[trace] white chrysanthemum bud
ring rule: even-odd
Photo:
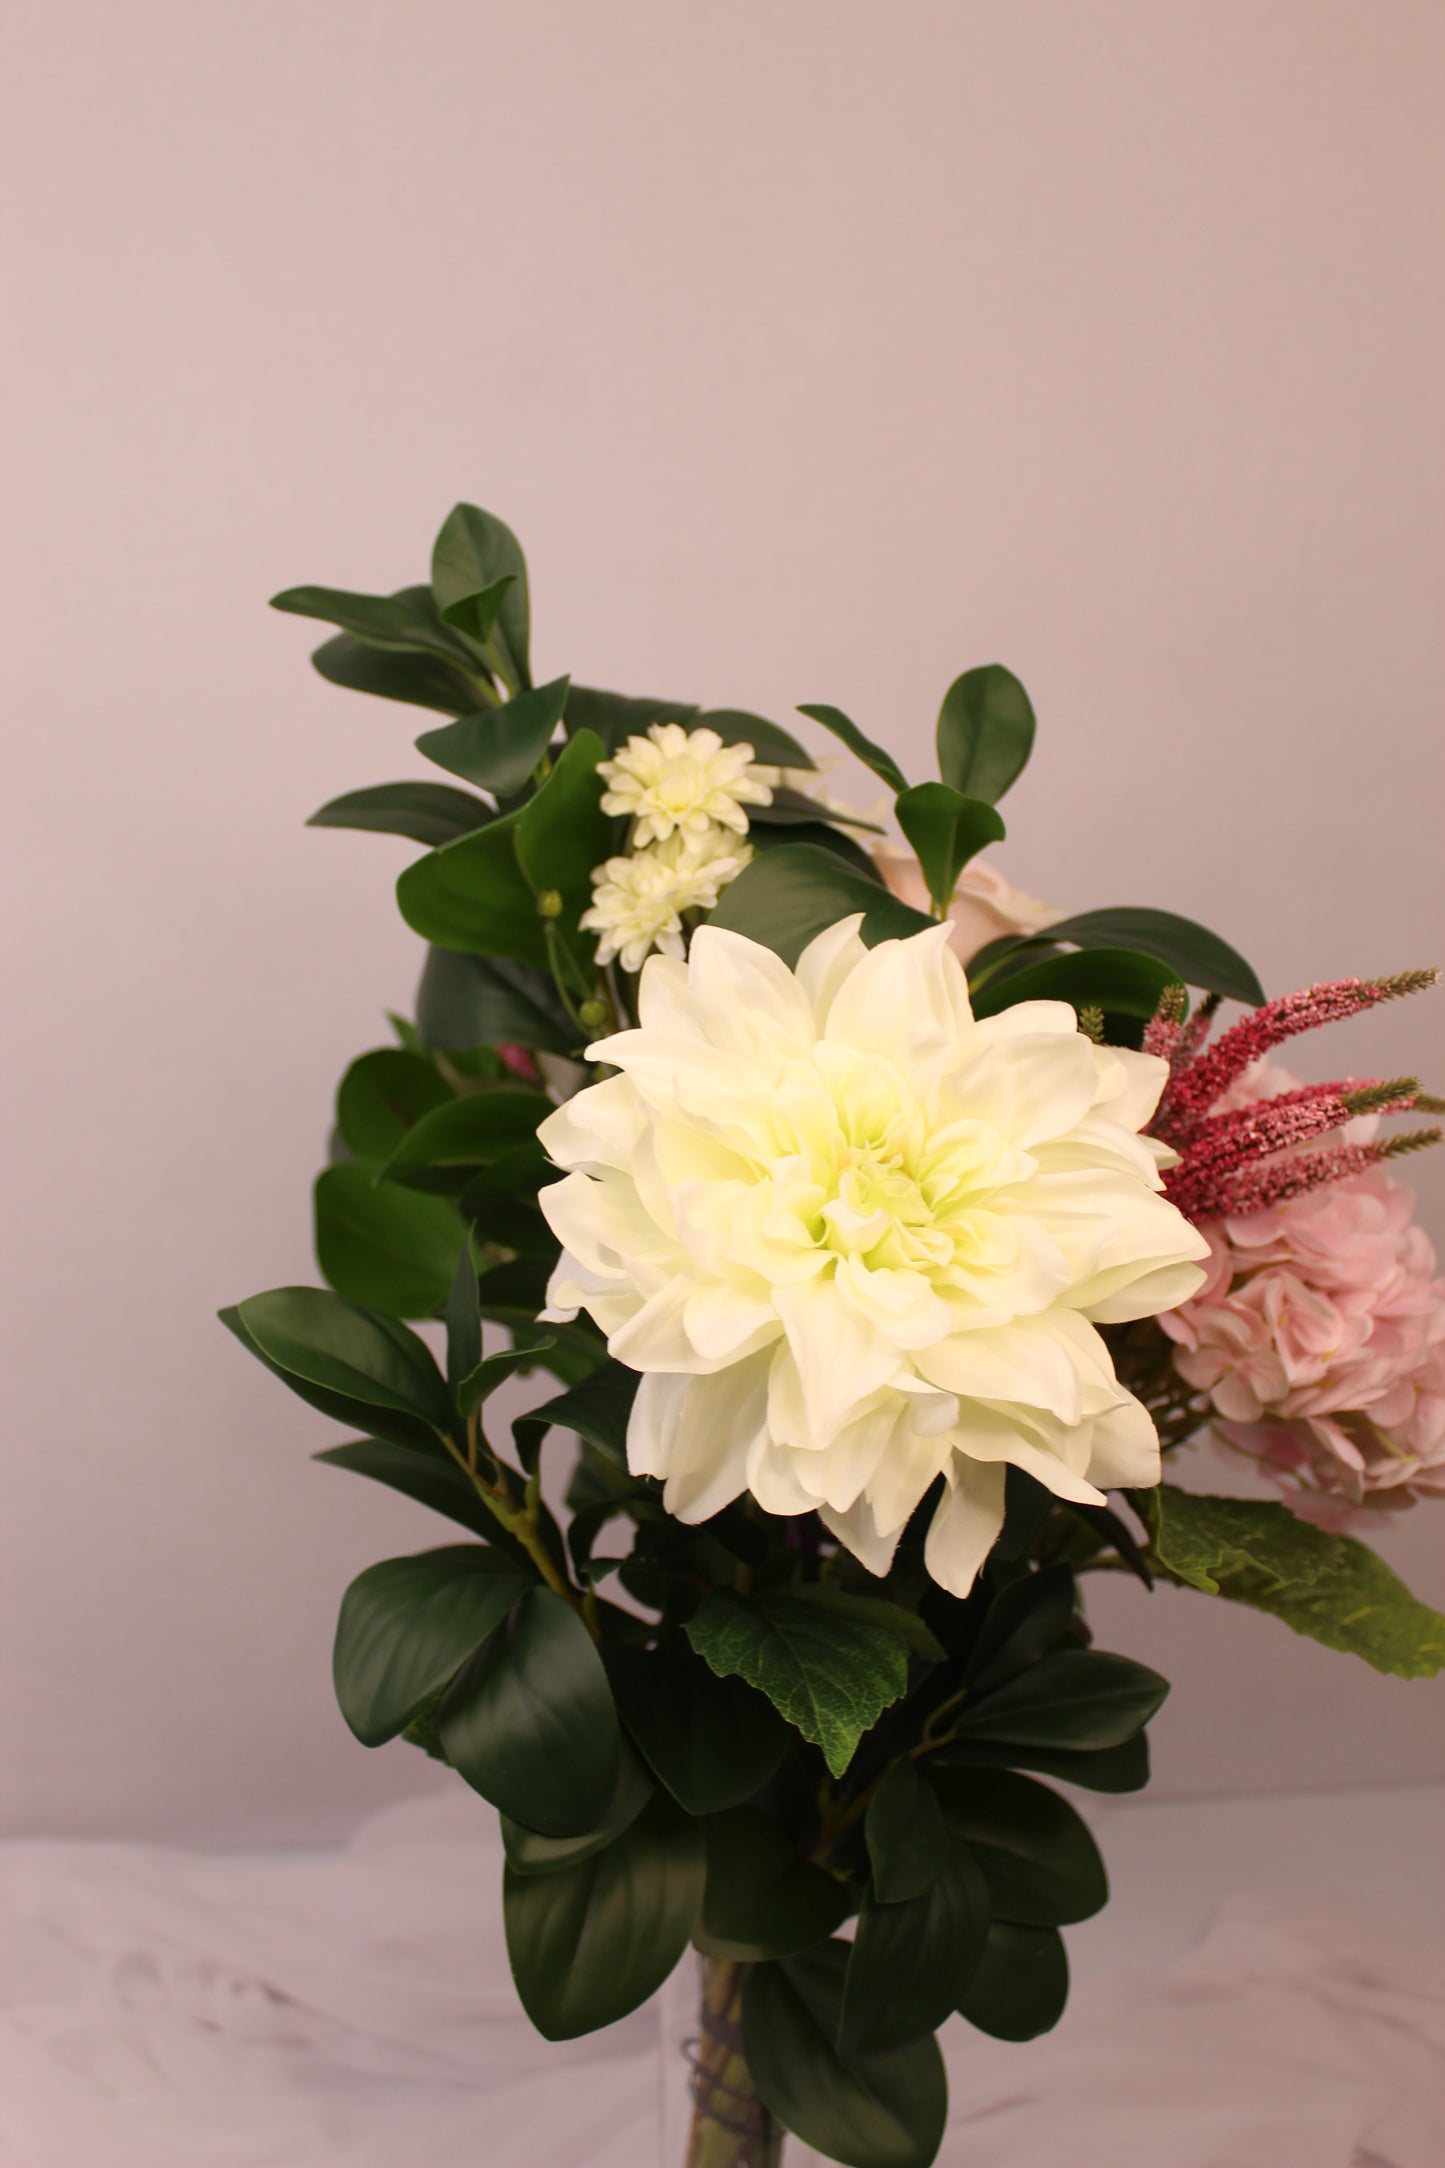
[[[634,846],[665,841],[678,830],[701,837],[714,824],[745,835],[747,828],[746,804],[771,804],[772,790],[756,776],[751,744],[728,745],[709,727],[690,731],[676,723],[654,723],[645,736],[631,736],[614,758],[600,763],[598,771],[610,786],[600,802],[605,813],[630,816],[635,822]]]
[[[653,948],[673,957],[683,955],[682,913],[690,909],[712,909],[722,890],[751,861],[753,846],[718,828],[707,825],[699,835],[676,829],[666,841],[648,849],[610,859],[594,871],[593,905],[581,916],[580,926],[599,935],[598,962],[604,965],[619,957],[626,971],[637,972]]]

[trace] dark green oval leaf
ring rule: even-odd
[[[845,1980],[839,2035],[839,2049],[845,2054],[896,2049],[936,2030],[958,2006],[983,1952],[989,1923],[990,1893],[983,1873],[961,1838],[949,1830],[944,1868],[921,1894],[899,1902],[881,1902],[870,1896],[863,1904]]]
[[[542,1092],[500,1087],[449,1099],[415,1121],[402,1137],[381,1171],[386,1183],[405,1178],[408,1171],[419,1168],[488,1166],[516,1147],[534,1141],[538,1124],[553,1110],[553,1104]],[[452,1262],[457,1252],[454,1240]]]
[[[615,1646],[606,1652],[606,1663],[622,1719],[657,1776],[690,1813],[711,1815],[745,1802],[773,1775],[787,1750],[790,1737],[787,1726],[760,1694],[736,1677],[721,1678],[691,1652],[648,1651]]]
[[[404,780],[355,791],[329,801],[310,817],[307,825],[397,834],[430,847],[439,846],[489,823],[494,817],[493,810],[480,799],[447,785]]]
[[[446,1299],[463,1230],[458,1213],[446,1199],[379,1182],[366,1166],[347,1162],[324,1170],[314,1185],[315,1248],[322,1273],[330,1285],[350,1300],[406,1319],[432,1316]]]
[[[1139,1732],[1158,1710],[1169,1691],[1168,1682],[1153,1671],[1122,1656],[1094,1650],[1062,1648],[1038,1660],[986,1694],[968,1700],[955,1725],[955,1735],[1026,1747],[1094,1751],[1120,1746]]]
[[[529,602],[526,564],[519,542],[503,521],[478,507],[460,502],[451,512],[435,540],[432,561],[432,590],[439,612],[470,602],[508,576],[512,583],[503,591],[486,650],[513,693],[529,685]]]
[[[1088,1005],[1129,1016],[1149,1018],[1155,1014],[1165,989],[1178,983],[1178,973],[1153,957],[1122,949],[1096,948],[1055,956],[1002,977],[989,976],[971,995],[974,1015],[981,1019],[1028,1000],[1057,1000],[1071,1003],[1077,1009]]]
[[[840,919],[859,912],[863,913],[862,937],[868,945],[922,931],[935,922],[896,899],[875,880],[859,873],[832,852],[811,844],[792,842],[762,851],[724,891],[709,923],[743,934],[773,950],[792,966],[810,941]]]
[[[544,1874],[575,1865],[605,1849],[632,1824],[654,1796],[655,1788],[641,1762],[624,1741],[619,1761],[619,1773],[612,1800],[598,1825],[592,1830],[565,1837],[542,1836],[503,1814],[500,1826],[508,1865],[520,1875]]]
[[[829,1938],[853,1907],[846,1887],[800,1856],[773,1820],[752,1808],[743,1806],[710,1818],[706,1826],[707,1881],[700,1923],[694,1935],[700,1949],[710,1956],[748,1962],[793,1955]]]
[[[510,1963],[523,2006],[536,2029],[550,2041],[574,2038],[613,2023],[641,2005],[662,1985],[685,1950],[702,1895],[704,1869],[701,1830],[665,1793],[659,1793],[616,1841],[587,1860],[551,1873],[522,1875],[509,1865],[504,1878],[504,1916]]]
[[[1108,1900],[1107,1878],[1096,1845],[1081,1819],[1060,1796],[1029,1778],[1007,1770],[976,1767],[937,1770],[934,1778],[948,1822],[971,1846],[989,1882],[993,1910],[1000,1917],[1031,1925],[1061,1926],[1090,1917]]]
[[[799,707],[799,712],[820,723],[843,742],[855,756],[883,779],[896,793],[908,789],[906,778],[891,754],[866,737],[844,712],[833,706],[822,704],[806,704]]]
[[[376,1747],[395,1737],[497,1626],[530,1583],[511,1561],[488,1547],[458,1545],[382,1562],[366,1570],[351,1583],[342,1601],[333,1654],[333,1676],[338,1702],[348,1726],[364,1746]]]
[[[569,680],[564,677],[542,687],[516,695],[502,707],[471,713],[448,725],[422,734],[416,741],[417,749],[439,766],[506,799],[524,790],[546,751],[564,712]]]
[[[545,967],[548,953],[534,894],[517,861],[515,813],[429,853],[402,871],[395,890],[402,916],[413,929],[438,946]]]
[[[474,707],[488,680],[479,672],[472,674],[459,660],[450,664],[437,655],[381,649],[343,632],[311,652],[311,665],[330,683],[378,697],[455,715]]]
[[[802,1958],[752,1967],[744,1979],[743,2033],[746,2062],[760,2096],[777,2119],[803,2142],[845,2168],[930,2168],[942,2140],[947,2116],[947,2082],[936,2040],[929,2038],[883,2054],[842,2058],[834,2047],[848,1947],[835,1941]]]
[[[1064,919],[1050,926],[1042,938],[1051,943],[1067,942],[1086,949],[1113,947],[1152,956],[1168,966],[1183,982],[1256,1007],[1266,996],[1256,973],[1243,956],[1215,933],[1177,914],[1147,907],[1106,907]]]
[[[465,650],[450,636],[437,617],[426,590],[404,590],[389,596],[374,596],[316,586],[300,586],[271,597],[271,607],[279,611],[332,623],[366,643],[380,648],[431,653],[443,658],[450,664],[466,667]]]
[[[907,1759],[896,1762],[886,1773],[868,1807],[865,1822],[865,1836],[872,1873],[873,1894],[880,1903],[895,1904],[921,1896],[944,1870],[949,1858],[948,1836],[936,1794],[919,1772],[915,1762]]]
[[[966,2021],[995,2038],[1023,2043],[1053,2028],[1066,2006],[1069,1986],[1068,1960],[1058,1930],[997,1920],[991,1924],[982,1958],[957,2008]]]
[[[399,1048],[382,1048],[361,1056],[347,1069],[337,1092],[336,1117],[340,1135],[357,1160],[374,1169],[386,1160],[420,1117],[455,1097],[451,1087],[439,1074],[433,1063],[424,1056]]]
[[[351,1405],[412,1414],[424,1426],[446,1427],[447,1403],[444,1381],[425,1343],[402,1324],[320,1288],[285,1287],[258,1294],[238,1305],[235,1314],[244,1335],[270,1365],[297,1383],[328,1391]]]
[[[478,1534],[525,1567],[527,1555],[500,1526],[467,1477],[451,1458],[402,1446],[378,1437],[354,1439],[312,1455],[316,1461],[356,1472],[397,1491]]]
[[[755,764],[792,770],[813,770],[817,764],[796,738],[776,724],[748,711],[720,708],[699,711],[684,718],[688,729],[710,728],[727,744],[747,743],[752,745]]]
[[[944,783],[927,782],[901,793],[895,803],[900,826],[916,853],[931,896],[942,911],[951,903],[960,873],[978,851],[1006,836],[1005,824],[994,806],[979,798],[969,798]]]
[[[434,1048],[459,1051],[508,1044],[566,1055],[576,1049],[579,1034],[560,1007],[550,976],[521,963],[500,958],[466,955],[443,948],[430,949],[417,992],[417,1027],[423,1042]]]
[[[553,1590],[537,1587],[521,1599],[505,1633],[498,1633],[457,1678],[442,1709],[441,1734],[449,1759],[470,1785],[513,1819],[545,1836],[567,1836],[592,1830],[608,1811],[618,1780],[621,1739],[615,1708],[599,1654],[576,1612]]]
[[[967,1737],[948,1745],[929,1757],[929,1766],[982,1766],[1025,1770],[1101,1794],[1117,1795],[1143,1790],[1149,1781],[1150,1763],[1147,1733],[1142,1731],[1121,1745],[1095,1752],[1059,1750],[1020,1746]]]
[[[936,730],[939,771],[943,781],[968,796],[996,804],[1017,779],[1030,757],[1036,729],[1034,712],[1025,689],[1016,676],[1002,665],[994,664],[969,670],[956,679],[943,700]]]
[[[600,810],[605,784],[596,769],[606,750],[592,732],[579,731],[570,737],[543,785],[519,812],[515,856],[537,895],[551,890],[563,898],[564,920],[572,924],[591,902],[593,868],[607,857],[613,833],[611,817]]]

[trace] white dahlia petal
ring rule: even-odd
[[[954,1595],[964,1598],[1003,1527],[1005,1475],[1003,1466],[980,1466],[963,1461],[955,1464],[954,1476],[935,1511],[925,1543],[925,1563],[931,1576]]]
[[[1160,1482],[1161,1456],[1157,1429],[1147,1409],[1131,1396],[1120,1405],[1100,1415],[1093,1424],[1088,1476],[1100,1489],[1148,1487]]]

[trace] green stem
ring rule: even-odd
[[[699,2036],[694,2057],[693,2096],[695,2102],[684,2168],[780,2168],[784,2132],[757,2096],[742,2050],[741,2017],[742,1984],[747,1967],[737,1962],[708,1958],[704,1967]]]
[[[467,1475],[482,1502],[497,1521],[525,1550],[545,1585],[559,1595],[582,1617],[594,1639],[598,1638],[595,1611],[590,1617],[582,1598],[559,1569],[542,1539],[534,1500],[519,1507],[513,1497],[506,1466],[492,1457],[484,1439],[468,1424],[468,1446],[464,1452],[446,1432],[438,1433],[452,1458]],[[478,1445],[487,1452],[498,1475],[495,1483],[488,1481],[477,1464]]]

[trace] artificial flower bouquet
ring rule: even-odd
[[[384,783],[330,802],[314,823],[395,833],[426,847],[397,882],[402,916],[429,945],[413,1016],[341,1079],[331,1162],[315,1183],[316,1254],[328,1287],[275,1289],[224,1313],[236,1338],[300,1397],[356,1435],[318,1455],[433,1507],[459,1538],[366,1570],[343,1596],[333,1661],[342,1713],[366,1746],[404,1737],[447,1763],[502,1815],[506,1936],[519,1997],[542,2034],[564,2040],[622,2018],[698,1952],[690,2168],[776,2163],[788,2131],[850,2168],[926,2168],[942,2140],[947,2094],[935,2030],[953,2014],[1006,2041],[1051,2027],[1068,1993],[1062,1930],[1105,1903],[1105,1869],[1065,1787],[1121,1794],[1147,1782],[1146,1727],[1168,1689],[1151,1668],[1092,1646],[1080,1584],[1119,1570],[1246,1604],[1389,1673],[1432,1675],[1445,1659],[1445,1627],[1357,1536],[1369,1513],[1445,1490],[1445,1286],[1390,1162],[1439,1133],[1384,1121],[1432,1105],[1412,1078],[1304,1084],[1272,1062],[1290,1037],[1426,985],[1434,973],[1339,981],[1271,1000],[1233,947],[1172,913],[1127,905],[1064,916],[1017,894],[978,854],[1005,837],[998,804],[1031,754],[1035,717],[1018,678],[994,665],[958,677],[937,719],[938,778],[913,782],[837,708],[803,708],[871,773],[882,807],[840,801],[799,739],[759,716],[531,680],[525,561],[502,521],[460,505],[437,538],[430,584],[382,597],[300,587],[276,606],[339,627],[313,657],[329,681],[445,716],[415,742],[449,780]],[[1160,1463],[1207,1427],[1278,1480],[1278,1503],[1203,1494]],[[488,1403],[517,1374],[552,1379],[503,1433]]]

